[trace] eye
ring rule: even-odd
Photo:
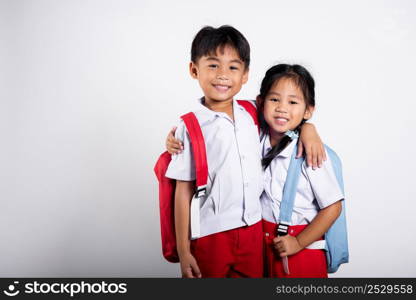
[[[230,66],[230,70],[239,70],[239,68],[235,66]]]
[[[296,101],[291,100],[289,103],[292,104],[298,104],[298,102]]]
[[[212,64],[208,65],[209,68],[213,68],[214,69],[218,67],[218,65],[216,64]]]
[[[275,102],[279,102],[281,100],[277,98],[269,98],[269,101]]]

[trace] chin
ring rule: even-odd
[[[211,97],[212,100],[218,102],[224,102],[229,100],[232,99],[232,96],[227,96],[223,97]]]
[[[281,134],[283,134],[289,130],[290,129],[275,128],[272,127],[271,129],[275,132]]]

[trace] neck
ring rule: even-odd
[[[227,113],[230,117],[231,119],[235,119],[233,117],[233,99],[231,99],[224,101],[217,101],[209,99],[208,100],[205,96],[204,98],[204,105],[208,108],[213,111],[219,112],[223,112]]]
[[[277,132],[274,131],[269,129],[270,143],[272,147],[276,146],[282,139],[285,135],[285,133],[281,133]]]

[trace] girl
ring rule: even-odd
[[[266,272],[269,277],[328,277],[323,241],[317,243],[341,213],[342,206],[341,201],[344,197],[338,185],[329,157],[323,164],[321,168],[314,170],[303,163],[302,170],[297,188],[291,222],[287,236],[277,236],[277,232],[282,194],[292,153],[297,143],[298,130],[304,122],[311,118],[315,106],[314,89],[314,80],[308,71],[300,65],[279,64],[269,69],[266,73],[261,85],[260,94],[257,99],[262,135],[262,164],[265,171],[265,189],[261,197],[262,210],[265,245]]]

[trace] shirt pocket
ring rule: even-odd
[[[203,205],[203,209],[209,214],[210,213],[218,214],[220,210],[220,182],[219,178],[217,178],[213,181],[210,180],[210,178],[207,180],[212,182],[208,182],[209,186],[211,187],[207,198]]]
[[[285,182],[285,180],[277,176],[273,178],[273,176],[271,177],[270,186],[270,193],[273,199],[277,199],[280,201],[281,201],[283,193],[283,189]]]

